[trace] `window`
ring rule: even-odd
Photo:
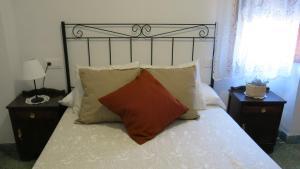
[[[267,0],[256,1],[250,0],[241,0],[239,10],[237,26],[237,30],[234,48],[233,59],[233,74],[245,77],[247,81],[256,78],[266,81],[282,76],[287,76],[291,71],[295,56],[295,50],[299,27],[300,7],[300,1],[278,0],[267,1]]]

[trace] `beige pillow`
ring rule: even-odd
[[[131,63],[119,65],[111,65],[95,67],[88,66],[84,66],[76,65],[75,72],[75,88],[73,89],[74,93],[74,98],[73,105],[72,109],[75,114],[79,114],[80,111],[82,98],[84,93],[79,75],[79,69],[83,68],[95,70],[105,70],[110,69],[108,70],[117,69],[128,69],[135,68],[139,67],[139,62],[133,62]]]
[[[175,97],[182,103],[188,107],[189,109],[186,113],[181,116],[180,115],[180,119],[195,119],[199,117],[198,113],[198,110],[206,108],[202,100],[202,98],[199,98],[198,94],[201,93],[197,91],[196,76],[196,67],[195,65],[191,65],[187,67],[173,68],[154,68],[156,67],[150,68],[144,68],[147,70],[158,80],[159,80],[164,87]]]
[[[139,68],[121,69],[101,70],[83,68],[79,69],[79,73],[84,93],[81,104],[81,108],[79,113],[79,117],[76,121],[87,124],[93,123],[106,122],[121,121],[119,116],[109,110],[98,101],[98,97],[99,98],[108,94],[116,90],[135,79],[138,74],[139,74],[140,70]]]

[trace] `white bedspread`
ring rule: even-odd
[[[66,111],[49,141],[33,168],[36,169],[276,169],[281,168],[251,140],[251,139],[231,118],[225,111],[217,107],[210,107],[206,110],[200,112],[201,116],[200,120],[177,121],[174,123],[152,140],[142,145],[138,145],[125,133],[123,125],[119,123],[88,125],[83,125],[73,124],[77,116],[72,113],[70,108]]]

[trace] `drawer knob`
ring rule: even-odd
[[[243,122],[242,127],[245,131],[246,127],[246,124],[244,123]]]
[[[266,112],[266,108],[264,106],[261,110],[261,113],[265,113]]]
[[[35,113],[30,113],[29,118],[34,119],[35,117]]]
[[[22,140],[22,133],[21,129],[17,129],[17,137],[20,139],[18,140]]]

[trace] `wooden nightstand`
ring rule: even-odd
[[[240,87],[236,88],[232,87],[229,91],[229,97],[227,111],[231,116],[248,134],[264,151],[268,153],[272,153],[274,145],[276,144],[276,139],[278,134],[278,130],[281,118],[284,105],[287,102],[271,91],[267,91],[267,97],[261,100],[247,97],[244,95],[245,87]]]
[[[55,128],[61,117],[66,108],[58,104],[58,101],[62,99],[65,95],[65,90],[60,91],[51,89],[46,89],[38,91],[51,97],[48,102],[36,105],[30,105],[25,103],[25,99],[33,93],[29,92],[24,92],[18,96],[15,100],[10,103],[7,107],[10,117],[14,134],[18,152],[21,160],[31,160],[37,158],[42,151],[47,142]]]

